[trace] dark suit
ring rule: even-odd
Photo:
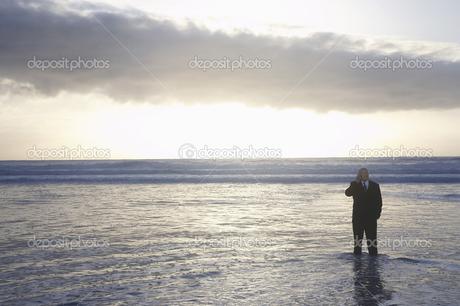
[[[368,189],[364,188],[362,184],[354,181],[350,185],[345,192],[346,196],[353,196],[353,213],[352,218],[355,243],[354,254],[361,254],[361,245],[364,233],[365,231],[368,249],[370,255],[377,255],[377,221],[380,217],[382,206],[382,199],[379,184],[373,181],[369,180]]]

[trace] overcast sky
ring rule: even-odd
[[[3,0],[0,4],[0,137],[2,159],[25,159],[27,150],[33,146],[47,148],[84,146],[110,148],[113,158],[177,158],[177,151],[183,143],[221,147],[250,145],[281,148],[284,157],[345,156],[357,145],[364,147],[422,147],[432,149],[436,155],[459,155],[460,148],[454,144],[460,135],[455,126],[460,104],[460,29],[457,16],[460,6],[457,1],[346,1],[283,1],[282,5],[256,1],[231,1],[227,3],[212,1],[64,1],[17,1]],[[45,68],[46,63],[74,64],[79,60],[80,69]],[[96,63],[98,67],[82,68],[82,61]]]

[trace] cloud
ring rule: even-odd
[[[122,11],[110,7],[83,3],[67,6],[51,1],[25,1],[3,0],[0,4],[0,61],[2,84],[13,90],[17,87],[26,94],[30,92],[53,96],[64,91],[74,93],[97,93],[106,95],[117,101],[144,101],[152,103],[167,103],[173,101],[188,103],[212,103],[236,101],[251,105],[267,105],[279,108],[297,107],[320,111],[371,112],[409,109],[456,108],[460,106],[460,49],[458,45],[372,40],[331,33],[314,33],[306,37],[274,37],[241,32],[234,34],[210,31],[190,23],[186,26],[179,26],[170,21],[155,19],[140,11]],[[383,65],[387,56],[406,65],[420,61],[424,66],[418,69],[351,69],[356,60],[374,60],[373,64]],[[53,61],[54,64],[77,63],[80,67],[101,64],[99,69],[32,69],[31,59]],[[223,65],[228,58],[231,63],[253,64],[258,60],[259,69],[209,69],[205,71],[196,67],[195,58],[207,63]],[[27,84],[27,91],[21,86],[10,83]]]

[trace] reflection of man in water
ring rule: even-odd
[[[366,260],[359,258],[354,259],[354,265],[353,269],[355,274],[354,279],[354,297],[356,304],[366,306],[379,305],[385,301],[392,299],[392,292],[384,288],[384,283],[381,279],[380,275],[380,271],[382,267],[379,261],[380,257],[370,257]]]
[[[345,193],[348,197],[353,196],[353,213],[352,218],[354,239],[355,243],[354,250],[354,254],[361,255],[362,247],[362,242],[364,231],[366,236],[369,255],[377,255],[377,221],[380,217],[382,206],[382,199],[379,184],[373,181],[369,180],[369,174],[367,168],[361,168],[358,173],[355,181],[351,182],[350,186],[346,189]]]

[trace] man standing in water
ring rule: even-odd
[[[353,195],[353,211],[352,218],[354,241],[354,254],[359,255],[362,251],[362,243],[364,231],[366,236],[369,255],[377,255],[377,221],[380,217],[382,208],[382,199],[379,184],[373,181],[369,180],[369,174],[367,168],[361,168],[358,173],[355,181],[351,182],[350,186],[345,191],[345,195],[349,197]]]

